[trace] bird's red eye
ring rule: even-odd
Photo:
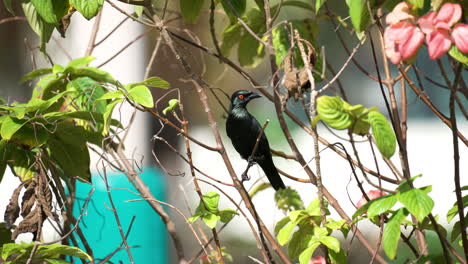
[[[243,98],[244,100],[244,95],[240,94],[242,95],[238,95],[238,98],[242,100]]]

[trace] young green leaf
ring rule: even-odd
[[[154,76],[155,77],[151,77],[141,82],[137,83],[131,83],[127,85],[130,87],[134,87],[140,85],[150,86],[155,87],[166,89],[170,88],[170,84],[166,81],[158,77]]]
[[[289,217],[290,216],[286,216],[276,223],[274,230],[275,235],[277,236],[279,232],[287,223],[291,221]]]
[[[456,216],[458,216],[458,208],[457,203],[454,203],[453,207],[447,212],[447,222],[451,222],[452,219]],[[468,206],[468,195],[466,195],[462,197],[462,201],[463,205],[464,208]]]
[[[291,239],[289,243],[288,244],[288,255],[291,259],[295,259],[298,258],[302,251],[303,252],[307,248],[313,234],[313,228],[301,228],[293,234]]]
[[[139,85],[137,86],[132,88],[128,91],[130,99],[143,106],[150,108],[154,107],[154,103],[152,95],[148,87],[143,85]]]
[[[424,7],[424,0],[408,0],[408,1],[412,6],[413,4],[413,8],[420,9]]]
[[[50,39],[53,31],[55,27],[53,24],[48,23],[42,19],[39,15],[34,6],[31,2],[25,2],[21,4],[25,15],[32,30],[39,36],[41,41],[40,50],[45,52],[45,45]]]
[[[264,182],[259,184],[258,184],[253,187],[249,193],[249,195],[251,198],[255,196],[258,193],[271,187],[271,184]]]
[[[204,0],[180,0],[180,7],[182,14],[182,16],[186,23],[193,24],[195,23],[200,13],[201,9],[203,6]]]
[[[104,2],[104,0],[71,0],[71,2],[74,8],[79,12],[87,19],[89,20],[96,16],[97,14],[101,9]]]
[[[111,124],[112,118],[112,114],[114,109],[117,104],[123,102],[123,99],[117,99],[113,101],[106,106],[106,109],[103,115],[104,123],[103,132],[102,130],[103,135],[107,135],[109,131]]]
[[[96,99],[97,101],[101,100],[105,100],[117,98],[123,98],[125,95],[123,91],[119,90],[111,90],[113,91],[109,91],[97,99]]]
[[[383,235],[382,239],[384,250],[387,255],[390,259],[394,259],[396,255],[398,244],[400,237],[400,226],[406,216],[405,211],[404,213],[404,208],[399,208],[395,213],[389,220],[384,227]]]
[[[302,200],[298,192],[290,187],[289,186],[285,189],[281,189],[276,192],[274,197],[275,199],[276,204],[278,208],[285,211],[290,210],[299,210],[304,209],[304,205]]]
[[[71,79],[74,79],[82,77],[88,77],[98,82],[101,82],[115,84],[116,82],[114,78],[107,72],[93,67],[88,67],[84,68],[69,68],[71,76]]]
[[[52,69],[50,68],[41,68],[36,70],[35,70],[29,73],[24,75],[21,79],[20,81],[21,83],[32,80],[41,76],[44,75],[52,73]]]
[[[92,260],[91,255],[90,257],[87,253],[76,247],[68,246],[69,245],[51,244],[53,245],[39,246],[36,253],[45,256],[52,257],[56,255],[60,255],[77,257],[86,260]]]
[[[468,67],[468,54],[462,52],[454,45],[453,44],[449,51],[449,55],[461,63],[465,65],[465,67]]]
[[[230,222],[235,215],[239,215],[240,214],[236,211],[232,209],[226,208],[228,209],[223,209],[219,211],[220,220],[225,223],[226,223]]]
[[[203,194],[203,203],[207,211],[215,214],[218,213],[218,206],[220,197],[218,193],[214,192],[209,192],[205,194]]]
[[[387,120],[384,115],[376,111],[371,111],[368,115],[368,120],[371,125],[372,129],[372,133],[376,143],[377,147],[381,153],[384,157],[388,158],[392,157],[395,152],[396,146],[396,138],[394,132],[392,128]]]
[[[344,109],[344,101],[338,96],[333,97],[329,96],[321,96],[317,98],[317,111],[319,116],[321,120],[325,122],[330,126],[336,129],[340,130],[349,128],[353,124],[354,120],[352,115]]]
[[[178,99],[170,99],[168,103],[168,107],[164,108],[162,112],[165,116],[166,115],[168,111],[172,111],[174,110],[177,105],[178,107],[179,102]]]
[[[341,250],[340,245],[340,243],[338,239],[334,237],[330,236],[324,236],[318,238],[320,242],[328,248],[336,252],[337,253]]]
[[[15,254],[29,250],[31,250],[33,246],[33,243],[23,243],[19,244],[13,243],[2,244],[2,249],[0,257],[4,260],[5,260],[10,256],[14,254]]]
[[[433,200],[423,191],[419,189],[411,189],[411,190],[400,193],[398,200],[406,207],[408,211],[418,219],[418,221],[422,221],[432,210],[434,206]]]
[[[69,8],[69,2],[62,0],[31,0],[31,2],[34,6],[37,12],[45,22],[52,24],[58,24],[63,16],[66,14]]]
[[[216,227],[217,221],[220,220],[220,216],[219,216],[215,214],[205,214],[207,215],[203,215],[202,218],[205,223],[208,227],[212,229]]]
[[[353,25],[356,30],[357,33],[360,33],[366,30],[369,25],[371,20],[370,17],[367,4],[367,0],[351,0],[353,1],[349,1],[349,12],[351,19]]]
[[[311,240],[309,247],[300,254],[299,257],[300,264],[308,264],[315,250],[320,244],[320,243],[316,241],[312,242]]]
[[[293,222],[289,222],[288,224],[281,229],[279,231],[277,236],[278,242],[280,245],[284,246],[289,241],[292,232],[296,226],[297,223]]]
[[[397,201],[398,197],[398,195],[387,195],[376,199],[369,202],[370,203],[369,208],[367,212],[368,217],[371,217],[379,215],[391,209]]]
[[[70,68],[72,67],[77,68],[85,66],[89,65],[88,64],[96,59],[94,56],[86,56],[84,57],[78,58],[71,61],[69,63],[66,67],[66,68]]]

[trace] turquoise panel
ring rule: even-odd
[[[168,264],[167,233],[163,222],[146,201],[125,202],[129,200],[141,199],[137,191],[127,179],[124,174],[108,173],[107,175],[109,186],[113,187],[110,192],[119,216],[124,233],[128,231],[132,218],[135,217],[127,239],[135,264]],[[83,215],[79,224],[92,250],[96,260],[103,259],[118,248],[123,243],[114,214],[111,210],[111,206],[108,196],[105,183],[102,177],[98,175],[93,175],[92,180],[94,186],[86,183],[77,182],[76,189],[76,201],[72,212],[77,219],[82,212],[84,203],[93,187],[95,188],[87,207],[83,210]],[[158,170],[151,168],[146,168],[140,176],[158,200],[165,201],[165,178]],[[131,263],[124,246],[110,259],[111,263]],[[80,240],[79,247],[84,249]]]

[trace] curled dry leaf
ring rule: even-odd
[[[33,240],[36,240],[37,233],[39,229],[40,226],[42,226],[43,220],[45,218],[43,214],[41,209],[37,206],[36,206],[33,211],[30,212],[19,224],[15,229],[12,235],[12,240],[16,239],[19,234],[24,233],[31,232],[33,235]]]
[[[52,213],[53,208],[52,207],[52,194],[49,188],[49,186],[45,177],[42,173],[40,176],[39,174],[38,180],[39,184],[36,188],[36,193],[35,191],[37,205],[41,205],[40,206],[44,214],[48,217],[57,221],[57,215]]]
[[[14,191],[10,199],[10,201],[6,208],[4,216],[4,220],[6,224],[6,229],[11,229],[14,223],[19,216],[20,210],[18,199],[22,188],[23,188],[24,183],[21,183]]]
[[[296,101],[302,97],[304,91],[310,87],[310,83],[306,67],[304,67],[300,70],[296,68],[295,55],[293,49],[289,49],[284,61],[284,73],[285,75],[284,80],[284,84],[288,91],[288,99],[292,97]],[[306,42],[307,44],[307,54],[309,66],[312,71],[313,71],[317,58],[315,50],[311,44]]]
[[[27,186],[22,198],[21,211],[21,215],[23,218],[27,216],[31,211],[32,208],[36,201],[35,194],[36,181],[31,181]]]

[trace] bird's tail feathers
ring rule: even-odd
[[[269,159],[263,160],[265,161],[258,162],[258,164],[262,169],[267,177],[272,186],[275,190],[281,189],[285,189],[286,188],[274,164],[271,158],[271,156],[269,161]]]

